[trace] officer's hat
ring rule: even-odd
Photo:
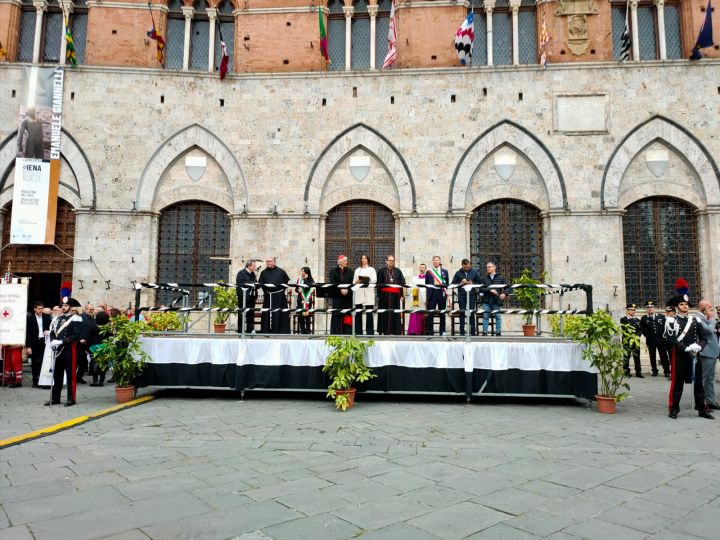
[[[81,304],[75,299],[71,297],[63,297],[61,301],[62,305],[67,305],[71,307],[81,307]]]
[[[676,312],[676,308],[674,306],[668,305],[665,307],[665,311],[668,312]]]
[[[656,307],[654,301],[650,300],[648,300],[645,307],[647,308],[654,307],[652,308]]]
[[[634,303],[629,303],[626,305],[626,309],[636,309],[637,307],[638,306]]]
[[[676,308],[680,302],[685,302],[689,304],[690,304],[689,299],[687,295],[675,295],[669,299],[667,303],[669,307],[670,307]]]

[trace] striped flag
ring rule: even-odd
[[[74,46],[74,41],[70,30],[69,23],[67,18],[65,18],[65,30],[66,52],[66,64],[68,64],[72,67],[77,67],[77,60],[75,51]]]
[[[161,34],[157,31],[153,21],[153,26],[151,30],[147,32],[147,36],[151,39],[156,41],[157,53],[157,59],[160,64],[164,64],[164,55],[165,41]]]
[[[229,56],[225,42],[221,40],[221,60],[219,68],[220,80],[222,81],[225,77],[228,70]]]
[[[391,8],[389,25],[388,36],[388,51],[383,64],[383,69],[391,67],[394,63],[397,57],[397,30],[396,7],[397,1],[393,0]]]
[[[455,49],[461,64],[466,65],[471,64],[472,58],[472,50],[474,38],[474,30],[473,13],[470,13],[457,31],[455,37]]]
[[[543,17],[541,30],[540,37],[540,64],[544,70],[547,64],[547,55],[546,48],[550,42],[550,38],[548,34],[546,24],[545,13],[543,10]]]
[[[629,27],[628,17],[629,7],[629,3],[626,7],[625,25],[623,33],[621,37],[619,60],[621,62],[628,61],[631,47],[631,41]]]
[[[320,51],[322,55],[326,62],[329,62],[328,41],[321,7],[318,5],[319,23],[320,45]]]

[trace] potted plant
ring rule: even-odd
[[[100,369],[105,370],[112,367],[116,385],[116,398],[119,404],[134,399],[135,391],[133,380],[141,374],[149,357],[141,347],[139,340],[142,333],[148,329],[145,321],[133,321],[122,315],[118,315],[110,320],[110,323],[101,328],[101,334],[106,337],[94,353],[94,357]]]
[[[522,309],[527,311],[523,316],[524,320],[523,329],[524,336],[534,336],[536,333],[533,319],[536,311],[541,307],[540,297],[542,293],[542,289],[535,287],[519,287],[514,290],[515,296]],[[525,267],[522,272],[521,276],[512,280],[512,284],[533,285],[538,285],[542,282],[533,278],[530,270]]]
[[[326,397],[334,398],[337,409],[344,411],[353,406],[356,390],[353,386],[355,382],[364,382],[377,376],[372,371],[364,362],[365,350],[374,345],[374,341],[361,341],[354,337],[329,336],[324,342],[333,350],[327,358],[323,371],[331,379]]]
[[[213,288],[214,304],[215,307],[227,310],[235,310],[238,306],[238,301],[236,289],[223,286],[217,286]],[[231,311],[219,311],[215,313],[214,322],[214,329],[216,333],[224,333],[226,329],[226,323]]]
[[[165,312],[155,312],[149,315],[146,321],[147,330],[153,332],[158,332],[181,331],[183,327],[183,320],[177,312],[167,311]]]
[[[600,380],[600,391],[596,398],[598,411],[604,413],[615,413],[615,404],[629,397],[629,385],[625,382],[624,361],[624,347],[639,347],[639,338],[630,325],[621,325],[615,322],[609,313],[605,311],[598,311],[590,315],[586,316],[576,324],[565,328],[567,335],[575,341],[583,345],[583,356],[591,365],[597,369]]]

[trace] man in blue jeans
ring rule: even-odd
[[[503,287],[486,288],[482,288],[483,327],[483,335],[487,335],[490,315],[490,311],[502,308],[506,295],[506,289],[507,285],[505,279],[497,273],[495,262],[490,261],[486,263],[486,275],[481,282],[484,287],[503,285]],[[501,335],[501,318],[500,313],[494,314],[495,320],[495,335]]]

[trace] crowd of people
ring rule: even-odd
[[[330,307],[340,310],[364,310],[355,314],[335,312],[331,313],[330,334],[351,334],[354,330],[356,335],[400,335],[406,332],[400,313],[386,312],[372,313],[373,308],[395,310],[400,308],[403,297],[407,295],[407,305],[417,309],[442,310],[452,307],[453,300],[447,287],[451,285],[479,285],[468,292],[461,287],[457,289],[458,309],[474,310],[480,302],[483,309],[482,335],[502,335],[502,318],[500,313],[490,313],[501,307],[508,293],[508,283],[498,272],[494,262],[488,260],[484,274],[472,268],[470,260],[464,259],[451,280],[448,270],[444,269],[440,256],[433,256],[430,269],[424,263],[419,265],[417,274],[408,281],[401,270],[395,266],[395,257],[387,254],[383,268],[373,268],[368,254],[361,255],[358,267],[353,270],[348,264],[348,257],[342,253],[337,259],[337,265],[330,270],[327,283],[337,285],[364,285],[368,287],[315,289],[308,287],[315,284],[310,268],[303,267],[295,283],[306,287],[298,287],[288,295],[284,286],[291,282],[288,274],[276,265],[273,256],[265,260],[266,267],[258,274],[257,260],[249,260],[238,274],[236,280],[238,304],[241,309],[254,307],[258,297],[258,286],[264,290],[262,307],[268,309],[262,313],[260,332],[265,333],[290,333],[290,313],[273,311],[290,307],[305,310],[313,309],[317,295],[328,299]],[[446,315],[431,311],[427,313],[410,313],[406,334],[413,335],[434,335],[437,322],[438,334],[446,335]],[[298,315],[298,332],[305,334],[312,333],[311,312],[305,311]],[[244,323],[238,325],[238,332],[242,332],[242,324],[246,333],[255,332],[255,315],[249,310],[244,317]],[[466,332],[466,318],[464,312],[458,316],[461,336]],[[469,318],[469,333],[478,335],[474,316]],[[265,288],[270,284],[276,288]]]
[[[658,358],[665,377],[670,380],[668,403],[668,416],[675,420],[678,416],[684,383],[693,383],[694,406],[701,418],[715,419],[710,410],[720,410],[715,394],[714,381],[717,362],[720,355],[720,306],[715,306],[715,314],[710,301],[701,300],[698,305],[698,313],[690,314],[691,303],[687,294],[679,294],[672,297],[667,303],[664,313],[657,313],[654,301],[647,301],[645,306],[646,312],[640,319],[636,318],[637,304],[631,303],[626,306],[626,315],[620,319],[621,324],[626,325],[629,332],[644,337],[649,354],[652,373],[654,377],[659,375]],[[640,339],[634,343],[625,342],[624,367],[626,376],[631,376],[630,359],[633,359],[636,378],[644,378],[640,360]]]
[[[63,297],[59,305],[47,308],[41,300],[34,302],[32,312],[27,314],[24,352],[30,364],[33,388],[52,389],[52,397],[45,405],[59,404],[63,385],[68,385],[65,406],[73,406],[76,402],[76,384],[88,384],[85,378],[89,373],[92,378],[91,386],[104,386],[106,374],[93,359],[93,352],[103,339],[101,329],[110,322],[111,318],[123,315],[122,311],[116,307],[100,304],[96,307],[88,303],[84,307],[72,297]],[[11,347],[5,346],[4,353],[3,383],[11,388],[21,387],[23,382],[23,346]],[[130,308],[126,313],[129,318],[134,313]]]

